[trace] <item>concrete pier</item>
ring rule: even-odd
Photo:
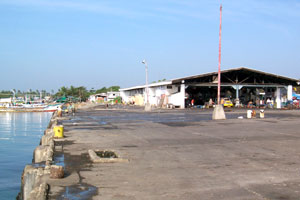
[[[64,165],[64,179],[46,179],[50,189],[48,199],[70,199],[74,197],[84,199],[120,199],[124,200],[143,199],[176,199],[229,200],[252,199],[260,200],[271,199],[299,199],[299,187],[300,181],[299,170],[300,162],[298,155],[300,148],[300,137],[299,110],[283,111],[266,111],[266,119],[238,119],[239,115],[246,117],[246,110],[238,109],[229,110],[225,109],[227,121],[211,121],[212,110],[154,110],[149,113],[140,108],[130,107],[115,107],[107,108],[99,106],[78,111],[74,116],[64,116],[66,120],[58,120],[65,126],[64,139],[55,140],[54,163]],[[93,156],[100,155],[99,151],[106,152],[115,152],[118,158],[126,160],[126,162],[93,162],[88,151],[94,150]]]

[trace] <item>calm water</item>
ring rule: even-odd
[[[4,200],[15,199],[19,191],[20,191],[21,177],[23,170],[26,164],[31,164],[33,156],[33,152],[35,148],[39,143],[45,129],[46,129],[52,115],[52,113],[0,113],[0,200]]]

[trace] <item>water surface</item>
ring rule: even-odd
[[[7,112],[5,113],[0,113],[0,200],[4,200],[15,199],[17,195],[20,190],[21,180],[21,176],[24,168],[26,164],[32,164],[33,152],[37,145],[38,146],[41,138],[45,129],[46,129],[52,115],[52,113],[11,113]]]

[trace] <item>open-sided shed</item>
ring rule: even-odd
[[[238,105],[242,104],[244,105],[251,101],[254,104],[265,104],[267,99],[271,100],[279,104],[279,101],[285,103],[290,100],[292,100],[292,87],[299,85],[299,80],[287,77],[265,72],[244,67],[240,67],[221,71],[221,97],[230,99]],[[185,84],[185,90],[186,96],[185,105],[189,104],[189,103],[193,98],[196,104],[202,105],[210,100],[210,99],[215,102],[217,95],[218,73],[216,72],[215,72],[185,77],[172,80],[172,84],[178,85]]]
[[[264,104],[267,99],[274,102],[280,107],[282,103],[285,103],[292,99],[293,87],[299,85],[299,80],[287,77],[265,72],[244,67],[235,68],[221,71],[221,98],[227,98],[233,101],[237,105],[244,105],[252,102],[255,104]],[[166,93],[159,95],[164,95],[166,102],[174,105],[183,108],[190,104],[191,100],[194,99],[195,105],[203,105],[209,101],[216,102],[217,94],[218,76],[218,72],[211,72],[202,74],[173,79],[159,85],[150,84],[150,97],[148,98],[154,99],[152,104],[155,104],[160,101],[155,98],[162,98],[158,96],[155,96],[157,89],[161,90],[165,85]],[[123,93],[130,90],[133,94],[135,90],[140,90],[143,94],[145,91],[145,86],[133,87],[135,88],[122,89]]]

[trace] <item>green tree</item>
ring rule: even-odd
[[[71,85],[69,91],[68,95],[75,96],[76,96],[77,93],[78,95],[78,90],[77,92],[78,88],[75,88],[75,87]]]
[[[119,91],[120,87],[121,86],[111,86],[107,88],[106,87],[102,87],[101,89],[96,90],[95,94],[96,93],[105,93],[113,91],[114,92]]]
[[[112,86],[108,88],[107,87],[107,92],[115,92],[119,91],[120,87],[121,86]]]
[[[81,86],[77,88],[78,93],[78,97],[79,97],[81,101],[86,101],[88,98],[90,94],[85,87]]]
[[[64,86],[60,88],[58,92],[57,92],[55,96],[62,97],[63,96],[67,96],[68,94],[68,89]]]
[[[107,88],[106,87],[102,87],[101,89],[96,90],[96,93],[106,93],[107,92]]]
[[[82,86],[78,87],[71,86],[70,88],[64,86],[59,89],[59,91],[53,96],[57,97],[61,97],[65,96],[66,97],[71,96],[77,98],[81,101],[86,101],[90,94],[86,89],[86,88]]]

